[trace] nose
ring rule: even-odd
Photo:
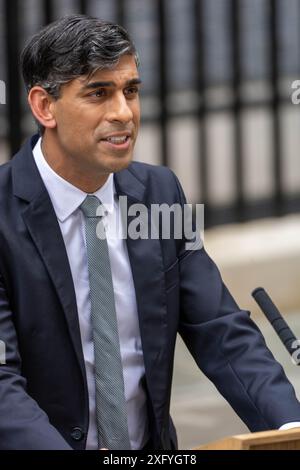
[[[130,122],[133,118],[133,113],[126,98],[122,92],[115,94],[108,104],[108,110],[106,118],[110,122],[115,122],[126,123]]]

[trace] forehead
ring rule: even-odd
[[[109,68],[103,69],[98,70],[89,77],[85,76],[77,78],[75,81],[77,81],[80,87],[84,87],[91,83],[96,82],[114,82],[117,86],[122,84],[134,78],[138,78],[138,72],[134,56],[130,55],[125,55],[120,58],[118,63],[113,68]]]

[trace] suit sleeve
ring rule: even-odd
[[[224,284],[218,269],[203,248],[194,251],[185,249],[185,243],[181,243],[179,251],[180,279],[180,304],[181,308],[179,332],[199,367],[214,384],[251,431],[257,431],[278,428],[285,423],[300,420],[300,406],[293,388],[280,365],[269,350],[261,333],[250,317],[249,312],[240,309]],[[185,196],[176,178],[181,204],[185,204]]]
[[[18,343],[17,336],[12,314],[1,275],[0,276],[0,330],[1,352],[0,375],[0,450],[73,450],[56,429],[51,425],[47,416],[33,399],[26,393],[26,381],[21,372],[22,367],[21,360],[18,350]]]

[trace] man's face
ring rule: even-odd
[[[52,145],[47,147],[48,155],[50,149],[57,154],[49,157],[56,170],[67,179],[73,180],[78,172],[84,177],[93,179],[126,168],[131,161],[140,121],[139,87],[140,81],[134,57],[130,55],[124,55],[113,69],[105,69],[97,71],[90,77],[80,77],[61,87],[60,98],[52,103],[52,108],[56,123],[51,140]]]

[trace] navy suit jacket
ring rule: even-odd
[[[0,449],[85,449],[89,414],[87,385],[73,281],[61,232],[51,201],[33,159],[32,148],[38,138],[34,135],[11,161],[0,167],[0,339],[6,343],[6,364],[0,365]],[[139,319],[145,365],[145,388],[147,392],[151,435],[156,449],[176,447],[176,434],[169,415],[170,396],[176,336],[179,332],[200,368],[211,380],[252,432],[271,429],[290,421],[300,421],[300,407],[292,387],[281,368],[266,347],[264,339],[245,311],[241,311],[222,282],[218,269],[203,249],[195,251],[186,251],[184,240],[132,240],[128,239],[127,244],[136,292]],[[126,195],[130,204],[142,202],[149,208],[152,203],[185,204],[184,196],[176,177],[169,169],[132,162],[128,169],[115,174],[115,184],[118,195]]]

